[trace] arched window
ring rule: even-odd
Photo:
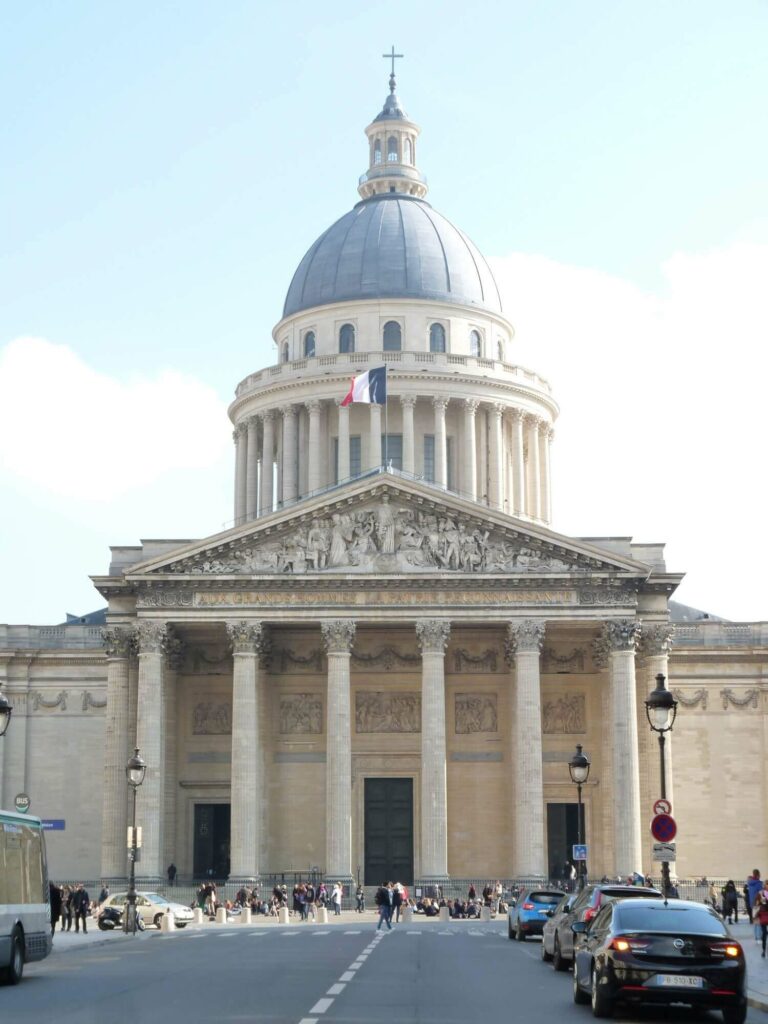
[[[504,362],[504,343],[502,339],[498,339],[497,344],[497,357],[500,362]]]
[[[396,321],[390,321],[384,324],[383,333],[383,349],[386,351],[399,351],[401,347],[402,334],[400,324]]]
[[[406,139],[404,143],[404,155],[403,162],[409,165],[413,163],[412,150],[412,144],[410,139]]]
[[[374,165],[382,163],[382,156],[381,141],[377,139],[374,144],[373,161]]]
[[[355,330],[353,325],[346,323],[340,328],[339,335],[339,353],[353,353],[355,350]]]
[[[282,350],[282,362],[286,364],[289,360],[289,345],[287,341],[283,343]]]
[[[398,162],[398,142],[396,137],[390,136],[387,142],[387,162]]]
[[[304,358],[313,358],[315,355],[315,332],[310,330],[304,336]]]
[[[481,337],[479,332],[473,329],[470,333],[470,355],[477,357],[481,356]]]
[[[429,338],[430,348],[430,352],[446,352],[446,334],[444,326],[439,323],[433,323],[430,327]]]

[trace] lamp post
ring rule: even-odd
[[[4,736],[9,726],[13,709],[7,698],[0,691],[0,737]]]
[[[666,677],[660,673],[655,676],[657,686],[648,696],[645,701],[646,713],[651,729],[658,733],[660,754],[660,778],[661,798],[666,800],[665,757],[665,751],[666,733],[672,730],[676,716],[678,704],[666,686]],[[668,861],[662,861],[662,890],[665,898],[667,898],[671,887]]]
[[[582,785],[587,782],[591,765],[589,758],[583,752],[582,744],[577,744],[575,752],[568,764],[571,781],[577,785],[578,801],[578,844],[582,845],[584,841],[583,809],[582,796]],[[586,882],[586,861],[579,861],[578,872],[578,888],[583,889]]]
[[[135,748],[134,754],[127,763],[125,771],[128,782],[133,794],[133,805],[131,835],[129,855],[130,862],[129,883],[127,898],[127,906],[123,922],[124,932],[136,933],[136,906],[135,867],[137,848],[136,808],[136,798],[137,790],[144,780],[147,766],[139,752],[139,748]]]

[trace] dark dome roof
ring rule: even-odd
[[[498,313],[502,311],[499,292],[488,264],[472,242],[458,229],[423,200],[397,193],[384,193],[362,201],[334,224],[311,246],[296,270],[285,300],[283,315],[289,316],[305,309],[336,302],[383,298],[422,299],[473,306]]]

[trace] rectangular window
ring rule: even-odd
[[[402,470],[402,434],[382,434],[381,443],[381,464],[385,466],[391,464],[392,468],[398,470]]]
[[[434,435],[424,435],[424,453],[423,478],[429,482],[434,482],[435,478],[435,440]]]
[[[361,469],[361,438],[358,434],[349,437],[350,452],[349,457],[350,473],[350,477],[356,477],[360,475]],[[337,436],[333,441],[334,478],[335,483],[339,484],[339,442]]]

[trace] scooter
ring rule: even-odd
[[[99,930],[106,931],[123,929],[123,912],[118,907],[110,906],[103,909],[98,916],[97,923]],[[140,915],[137,912],[136,921],[137,930],[142,931],[145,929],[145,925]]]

